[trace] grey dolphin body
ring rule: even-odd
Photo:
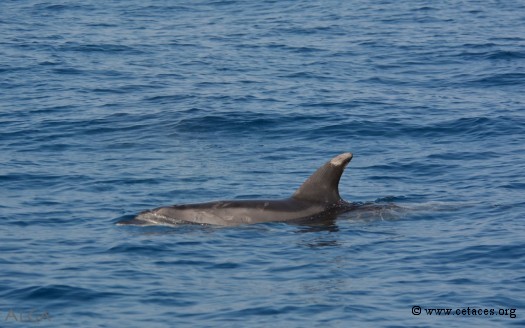
[[[158,208],[142,212],[133,219],[128,221],[122,221],[117,224],[124,225],[129,224],[136,225],[173,225],[189,223],[228,226],[276,221],[304,220],[328,217],[332,217],[350,210],[354,207],[340,198],[338,187],[340,179],[345,168],[352,158],[352,153],[344,153],[335,157],[321,167],[308,178],[295,192],[290,198],[279,200],[243,200],[219,201],[196,204],[178,205]]]

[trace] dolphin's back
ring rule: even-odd
[[[348,203],[344,202],[340,197],[338,187],[341,176],[346,166],[352,158],[352,153],[343,153],[326,163],[310,176],[295,192],[290,198],[279,200],[249,200],[219,201],[195,204],[177,205],[158,208],[142,212],[132,220],[120,222],[117,224],[152,225],[174,225],[182,223],[210,224],[226,226],[264,222],[297,220],[315,216],[327,212],[333,213],[335,208],[339,211],[347,208]]]
[[[284,200],[251,200],[229,201],[221,201],[193,204],[177,205],[159,208],[143,212],[130,221],[121,222],[120,224],[151,225],[158,224],[167,224],[171,225],[183,223],[210,224],[227,226],[275,221],[285,221],[303,218],[311,216],[322,211],[324,207],[320,204],[313,204],[293,199],[286,199]]]

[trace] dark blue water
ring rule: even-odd
[[[0,6],[0,326],[79,327],[311,327],[522,326],[525,322],[525,2],[516,1],[82,1],[3,0]],[[404,210],[357,217],[347,214],[327,225],[305,226],[276,223],[224,228],[196,226],[177,227],[121,227],[113,224],[150,207],[220,199],[280,198],[287,197],[318,167],[335,155],[349,151],[355,154],[341,181],[340,192],[347,201],[393,203]],[[426,310],[436,308],[496,310],[494,314],[428,315]],[[422,308],[421,316],[412,314],[414,305]]]

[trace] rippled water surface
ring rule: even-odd
[[[77,1],[5,0],[0,3],[0,315],[1,326],[80,327],[408,327],[523,326],[525,314],[525,175],[525,3],[518,1]],[[335,221],[310,226],[274,223],[222,228],[207,226],[157,227],[121,227],[114,223],[146,209],[164,205],[223,199],[262,199],[287,197],[317,168],[333,156],[350,150],[355,156],[341,179],[340,192],[347,201],[398,205],[400,210],[371,211],[362,215],[343,214]],[[455,315],[428,315],[432,308],[451,308]]]

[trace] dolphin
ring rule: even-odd
[[[342,213],[352,210],[356,206],[343,200],[340,196],[338,187],[340,179],[344,170],[353,157],[352,153],[343,153],[333,158],[318,169],[288,198],[280,200],[239,200],[217,201],[203,203],[176,205],[156,208],[139,213],[136,217],[130,220],[118,222],[117,225],[176,225],[189,223],[207,225],[234,226],[244,224],[251,224],[276,221],[299,221],[332,218]]]

